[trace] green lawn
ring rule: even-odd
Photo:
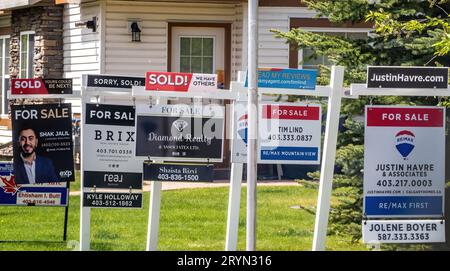
[[[159,250],[224,250],[228,200],[228,187],[220,188],[186,189],[162,191],[161,216],[159,238]],[[303,210],[290,207],[297,205],[307,207],[316,206],[317,190],[300,186],[280,187],[258,187],[257,226],[257,250],[311,250],[315,215]],[[0,242],[0,250],[71,250],[79,238],[79,196],[70,196],[68,234],[67,242],[62,242],[64,209],[60,207],[0,207],[0,240],[13,240],[26,242]],[[145,250],[147,229],[149,197],[149,192],[144,192],[144,209],[92,209],[91,225],[91,250]],[[329,236],[327,246],[328,250],[365,250],[366,246],[362,244],[353,244],[349,242],[350,238]],[[245,236],[246,188],[242,189],[238,250],[245,250]]]

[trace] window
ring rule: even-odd
[[[214,37],[185,37],[180,37],[180,72],[195,73],[205,73],[210,74],[214,73]]]
[[[318,56],[314,58],[309,58],[313,53],[312,49],[305,48],[299,52],[299,58],[301,62],[303,69],[318,69],[319,65],[325,65],[330,66],[332,65],[327,56]],[[312,32],[321,33],[324,35],[332,36],[343,37],[351,39],[365,39],[368,35],[368,31],[360,32],[329,32],[312,30]]]
[[[33,63],[34,53],[34,49],[35,37],[34,32],[22,32],[20,36],[20,73],[19,78],[33,78],[34,76],[34,67]]]
[[[4,115],[8,113],[8,107],[7,92],[9,88],[9,82],[10,78],[9,73],[9,66],[10,54],[9,50],[10,46],[10,36],[0,36],[0,96],[1,100],[0,109],[0,114]]]

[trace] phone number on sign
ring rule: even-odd
[[[377,185],[377,186],[386,187],[408,187],[406,186],[415,187],[431,187],[432,185],[432,180],[378,180]]]
[[[199,180],[199,176],[197,175],[192,175],[186,174],[188,175],[178,174],[158,174],[157,178],[158,180],[167,181],[197,181]]]
[[[132,154],[132,150],[113,149],[97,149],[97,153],[104,154]]]
[[[268,140],[272,140],[295,141],[311,141],[312,139],[312,135],[302,135],[284,134],[269,134],[268,139]]]
[[[92,205],[95,206],[114,207],[131,207],[133,206],[133,202],[131,201],[116,201],[108,200],[104,201],[100,200],[94,200],[93,202],[92,200]]]
[[[378,237],[378,241],[407,241],[405,240],[412,241],[418,241],[429,240],[430,236],[429,237],[429,233],[386,233],[384,234],[378,234],[377,239]]]

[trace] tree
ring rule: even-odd
[[[326,16],[332,23],[339,24],[346,22],[372,22],[374,27],[366,39],[350,39],[319,34],[299,29],[293,29],[288,32],[273,30],[277,37],[285,39],[289,43],[296,45],[298,49],[311,48],[314,52],[311,57],[326,55],[334,65],[341,65],[345,67],[345,85],[365,82],[367,65],[406,66],[449,66],[450,60],[450,18],[448,14],[450,10],[450,5],[447,0],[411,0],[407,1],[395,0],[381,0],[377,1],[357,0],[342,1],[336,0],[304,0],[309,8],[317,11],[317,17]],[[335,234],[344,233],[350,233],[354,241],[361,239],[362,204],[363,136],[364,124],[356,118],[364,115],[364,106],[371,103],[376,104],[402,104],[413,105],[417,104],[434,105],[440,103],[446,105],[450,104],[447,100],[441,101],[435,97],[424,98],[387,96],[388,97],[363,97],[357,100],[345,99],[342,104],[341,115],[346,119],[344,125],[346,130],[339,135],[336,163],[341,169],[341,174],[335,174],[334,183],[334,194],[342,197],[338,205],[333,206],[330,215],[330,231]],[[320,66],[318,82],[327,85],[330,71],[328,67]],[[318,180],[319,172],[309,174],[314,179]]]

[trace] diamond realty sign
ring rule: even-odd
[[[364,168],[364,212],[366,217],[441,217],[444,212],[444,181],[445,159],[445,121],[445,108],[441,107],[375,106],[366,106],[366,113]]]
[[[220,105],[182,105],[159,105],[153,106],[137,105],[136,110],[137,117],[136,122],[136,157],[149,157],[154,160],[175,161],[199,161],[222,162],[224,131],[224,107]]]

